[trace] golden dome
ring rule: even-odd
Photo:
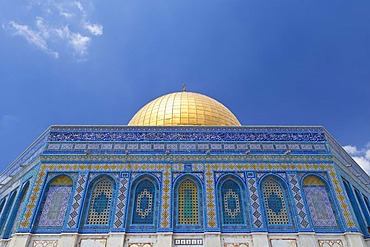
[[[129,122],[128,126],[207,126],[240,126],[239,122],[232,112],[221,103],[207,96],[200,94],[191,92],[187,92],[177,92],[168,94],[160,97],[150,102],[140,109]]]

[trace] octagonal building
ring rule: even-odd
[[[243,126],[230,110],[219,102],[205,95],[184,91],[164,95],[148,103],[135,114],[127,126],[51,126],[0,174],[0,246],[61,247],[69,246],[90,247],[301,247],[370,247],[370,178],[322,126]]]

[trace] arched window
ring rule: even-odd
[[[1,220],[1,215],[2,215],[6,200],[4,197],[0,202],[0,218]]]
[[[111,222],[111,218],[113,201],[113,195],[115,188],[114,181],[110,177],[104,176],[96,179],[91,183],[88,194],[88,204],[86,204],[85,213],[84,229],[108,229]]]
[[[16,203],[17,207],[14,208],[12,214],[8,223],[7,229],[5,230],[4,237],[9,237],[17,230],[21,217],[24,207],[25,207],[26,197],[29,187],[29,182],[25,182],[27,183],[23,186],[21,193],[19,195]]]
[[[174,226],[175,230],[192,230],[201,229],[203,226],[203,214],[202,216],[203,208],[202,210],[203,205],[201,200],[202,194],[201,186],[198,180],[194,177],[186,176],[181,178],[175,183],[174,192],[175,203],[174,206]]]
[[[241,192],[240,187],[234,180],[229,179],[222,183],[220,191],[220,201],[222,212],[221,211],[222,219],[222,225],[245,225],[245,220],[243,202],[243,198]]]
[[[73,182],[69,176],[65,175],[61,175],[52,179],[48,184],[44,192],[39,214],[36,220],[35,226],[35,230],[42,229],[61,229],[64,224],[68,207],[72,192]]]
[[[359,206],[355,197],[351,184],[347,181],[343,179],[343,183],[348,197],[349,197],[349,201],[354,211],[355,217],[356,217],[359,229],[360,230],[363,235],[364,233],[365,238],[368,238],[370,235],[367,228],[367,225],[364,219]]]
[[[158,184],[155,179],[149,176],[145,176],[144,178],[134,181],[130,195],[130,215],[128,218],[128,228],[133,231],[138,230],[156,230],[156,225],[158,198]]]
[[[16,191],[13,191],[10,196],[8,201],[4,209],[4,213],[1,215],[0,222],[0,228],[1,230],[0,235],[4,236],[3,235],[5,231],[5,226],[7,225],[8,219],[10,217],[8,217],[12,209],[17,193]]]
[[[194,182],[190,180],[186,180],[180,185],[178,195],[178,218],[179,216],[178,223],[181,224],[199,224],[199,213],[198,206],[199,202],[198,193],[198,189]]]
[[[277,180],[271,178],[267,178],[263,183],[262,189],[263,195],[263,199],[268,226],[289,225],[292,223],[290,219],[289,210],[288,206],[285,199],[285,191]]]
[[[310,214],[312,223],[315,229],[325,228],[332,227],[337,227],[337,223],[335,214],[333,208],[333,203],[325,183],[322,179],[314,175],[309,175],[304,178],[302,183],[303,189]]]

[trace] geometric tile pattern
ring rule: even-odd
[[[244,224],[243,204],[243,200],[242,200],[239,186],[233,181],[232,180],[228,180],[222,185],[221,189],[221,193],[222,197],[221,199],[223,212],[222,211],[223,220],[223,224]]]
[[[264,227],[263,224],[261,209],[260,203],[259,202],[259,198],[257,185],[256,178],[252,177],[253,178],[248,178],[248,184],[247,182],[250,197],[251,201],[250,200],[252,211],[251,210],[252,217],[252,221],[253,227],[259,229]]]
[[[262,190],[263,190],[264,200],[266,211],[268,222],[269,225],[280,224],[288,224],[290,223],[287,210],[286,205],[284,198],[284,193],[281,187],[278,183],[273,180],[269,180],[265,182],[265,183]]]
[[[113,192],[112,187],[112,183],[104,178],[94,186],[91,197],[90,202],[90,206],[89,210],[86,224],[91,225],[107,225],[109,222],[111,205],[112,203],[112,196]]]
[[[43,204],[40,214],[40,218],[38,222],[38,228],[48,228],[50,227],[55,228],[62,227],[64,223],[65,219],[65,215],[67,211],[68,203],[69,203],[72,191],[72,186],[49,186],[46,195],[45,194],[46,199]]]
[[[160,223],[161,229],[165,229],[170,227],[171,209],[170,211],[171,199],[171,189],[172,185],[171,176],[171,165],[167,164],[165,165],[164,166],[163,179],[161,191],[162,195],[161,202],[162,203],[161,208],[161,212],[160,216],[161,218]]]
[[[58,245],[58,240],[34,240],[33,243],[32,247],[57,247]]]
[[[328,194],[325,186],[304,186],[303,189],[305,193],[307,202],[311,217],[312,222],[315,227],[335,227],[337,226],[335,214],[334,214],[331,202],[330,202]]]
[[[289,174],[288,176],[289,180],[289,184],[291,189],[297,212],[298,220],[299,224],[298,226],[303,229],[306,229],[310,227],[309,221],[308,220],[307,213],[305,208],[302,194],[299,186],[299,182],[296,174]]]
[[[178,218],[177,220],[178,224],[199,224],[199,216],[198,218],[199,209],[198,205],[199,195],[198,189],[194,182],[190,180],[184,180],[186,181],[182,182],[178,190],[178,198],[176,199],[178,203]]]
[[[206,164],[206,168],[205,172],[206,178],[206,197],[207,227],[210,228],[216,228],[217,226],[216,201],[215,203],[216,198],[214,189],[215,185],[213,168],[217,168],[217,165]]]
[[[115,212],[114,227],[115,228],[122,228],[123,226],[123,222],[126,217],[125,216],[125,212],[127,201],[128,181],[128,174],[121,174],[121,175],[118,192],[116,208]]]
[[[132,159],[132,163],[99,163],[95,164],[91,163],[87,164],[83,163],[88,157],[76,156],[76,160],[80,160],[80,163],[69,163],[64,162],[63,158],[59,156],[44,156],[45,160],[36,178],[23,220],[21,226],[25,231],[30,225],[30,220],[35,212],[36,201],[38,200],[42,184],[47,171],[58,172],[58,171],[83,172],[87,170],[103,172],[114,171],[146,171],[150,172],[155,171],[163,171],[163,181],[161,185],[161,213],[159,214],[161,218],[160,227],[163,230],[169,230],[171,226],[170,219],[171,212],[170,207],[171,203],[170,199],[171,193],[171,165],[160,163],[155,164],[148,160],[149,164],[140,162],[147,159],[143,156],[138,156],[138,162],[134,156],[128,158]],[[350,209],[342,188],[342,185],[335,171],[332,163],[312,163],[308,161],[305,163],[287,163],[283,162],[267,163],[244,163],[241,159],[236,156],[230,156],[234,159],[242,161],[233,163],[217,163],[205,164],[212,173],[205,174],[206,192],[207,196],[212,194],[214,197],[214,190],[211,194],[207,189],[213,189],[213,180],[212,172],[220,169],[232,172],[251,171],[267,171],[272,172],[288,170],[289,171],[328,171],[330,184],[332,185],[335,193],[335,200],[337,200],[342,212],[346,228],[355,230],[355,224],[351,214]],[[211,210],[207,212],[207,219],[216,219],[215,211]],[[185,160],[195,162],[199,162],[198,156],[188,156]],[[329,161],[330,159],[322,156],[320,159]],[[45,163],[48,159],[52,163]],[[217,220],[213,223],[216,227]],[[207,160],[208,156],[202,158]],[[208,181],[212,178],[212,182]],[[248,189],[250,184],[248,181]],[[250,191],[251,197],[253,195]],[[257,227],[255,224],[253,227]],[[58,163],[53,162],[58,161]]]
[[[155,203],[156,199],[155,188],[152,182],[146,179],[142,181],[136,186],[135,192],[134,213],[133,211],[132,224],[154,224],[154,213]]]
[[[35,213],[36,208],[36,204],[38,200],[40,197],[41,189],[43,184],[46,179],[46,172],[43,170],[46,169],[47,165],[41,165],[41,170],[38,174],[31,193],[26,209],[24,213],[22,222],[21,223],[21,228],[25,229],[29,228],[31,223],[30,221],[33,216]]]
[[[345,223],[348,229],[349,228],[353,229],[355,228],[355,224],[354,222],[352,213],[351,213],[345,195],[344,197],[344,192],[341,186],[341,184],[338,178],[333,166],[332,165],[328,165],[329,175],[333,189],[339,202],[340,210],[343,214],[344,220],[345,218]],[[326,168],[320,168],[322,170]]]
[[[85,173],[80,173],[78,177],[77,182],[74,193],[73,200],[71,205],[71,209],[69,215],[67,226],[67,228],[76,228],[79,214],[82,205],[83,194],[85,190],[87,182],[87,174]]]
[[[342,240],[337,240],[331,239],[329,240],[318,240],[318,243],[319,247],[344,247]]]

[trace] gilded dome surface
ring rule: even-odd
[[[140,109],[129,122],[128,126],[240,126],[239,122],[232,112],[221,103],[207,96],[200,94],[191,92],[187,92],[177,92],[168,94],[160,97],[150,102]]]

